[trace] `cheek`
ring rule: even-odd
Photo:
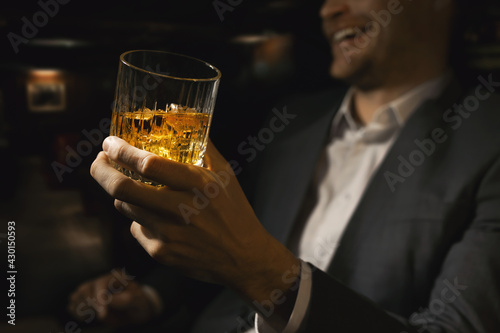
[[[383,15],[384,11],[389,11],[394,5],[395,0],[348,0],[350,8],[350,12],[355,15],[362,15],[370,18],[370,20],[375,19],[377,13]],[[400,1],[401,5],[404,1]]]

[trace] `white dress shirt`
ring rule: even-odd
[[[451,76],[447,74],[426,82],[420,85],[393,101],[377,109],[371,121],[364,126],[358,123],[353,116],[352,96],[355,91],[351,88],[346,94],[339,110],[333,120],[330,139],[319,160],[312,186],[316,193],[316,201],[304,227],[298,246],[298,257],[303,260],[301,280],[295,305],[290,319],[284,332],[291,333],[296,331],[304,317],[308,306],[311,288],[311,279],[304,275],[311,268],[304,262],[306,261],[325,271],[333,258],[341,237],[367,185],[399,133],[408,118],[424,100],[433,99],[440,95]],[[274,332],[260,315],[256,315],[256,328],[245,333],[257,332],[261,333]]]

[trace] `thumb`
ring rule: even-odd
[[[230,169],[231,167],[224,157],[223,157],[209,138],[206,151],[204,158],[204,166],[208,169],[213,172]]]

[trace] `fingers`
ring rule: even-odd
[[[160,215],[153,210],[144,208],[128,203],[119,200],[115,200],[115,208],[122,214],[134,221],[148,228],[153,231],[157,228],[164,225],[165,221],[174,222],[180,222],[178,215],[169,211],[163,210]]]
[[[103,149],[111,160],[147,178],[165,185],[174,190],[184,190],[192,188],[196,185],[198,171],[199,167],[170,160],[132,146],[120,138],[111,136],[105,139],[103,143]]]
[[[78,308],[80,303],[84,302],[86,297],[92,294],[92,290],[93,288],[92,283],[88,282],[79,286],[69,297],[68,307],[68,311],[76,317],[79,317]]]
[[[175,194],[165,188],[160,188],[144,184],[134,180],[124,175],[113,167],[110,163],[105,152],[100,152],[91,166],[91,175],[100,185],[106,192],[116,199],[155,210],[168,210],[172,205],[174,208],[183,197]]]
[[[209,138],[207,145],[207,147],[204,159],[204,166],[213,171],[217,170],[217,160],[222,159],[224,159],[223,158],[213,144]]]
[[[164,247],[164,243],[157,237],[156,237],[155,233],[150,230],[142,225],[134,221],[131,225],[130,230],[131,234],[148,253],[152,258],[160,262],[164,263],[168,262],[168,258],[165,252],[166,248]]]
[[[147,187],[145,184],[135,181],[124,175],[113,167],[110,163],[105,152],[100,152],[93,163],[90,172],[93,178],[112,196],[118,199],[130,202],[138,203],[145,200],[140,200],[149,194],[151,186]]]
[[[207,148],[204,159],[204,164],[206,168],[218,174],[221,171],[230,171],[232,174],[232,167],[220,153],[210,139],[208,141]]]
[[[96,301],[98,294],[106,290],[106,276],[99,278],[82,284],[75,292],[71,294],[69,298],[68,311],[81,321],[89,313],[84,310],[91,306],[96,313],[97,317],[102,320],[108,315],[108,303],[104,303]]]
[[[75,318],[88,323],[96,317],[100,320],[109,323],[113,323],[120,315],[120,311],[126,311],[135,307],[136,298],[134,291],[140,290],[139,286],[133,281],[117,288],[113,283],[117,278],[111,274],[107,274],[91,281],[83,283],[69,297],[68,310]],[[127,318],[123,316],[118,322],[122,321],[126,322]],[[90,308],[94,311],[89,312]]]
[[[126,310],[130,308],[134,303],[134,299],[132,294],[133,293],[127,290],[124,290],[124,291],[114,294],[113,295],[112,303],[110,303],[112,309],[121,310]]]
[[[92,293],[96,298],[102,294],[108,294],[108,285],[109,275],[107,275],[97,279],[93,284],[93,288]],[[98,302],[94,307],[97,313],[97,317],[101,320],[104,320],[107,316],[109,312],[108,307],[112,301],[112,297],[108,302]]]
[[[188,191],[174,191],[166,187],[160,188],[144,184],[131,179],[115,169],[110,163],[105,152],[101,152],[92,165],[91,169],[91,173],[94,178],[103,188],[108,193],[113,197],[117,199],[115,206],[120,212],[134,220],[136,220],[151,227],[150,223],[159,220],[157,213],[163,217],[162,221],[168,220],[174,222],[185,221],[180,208],[183,204],[191,206],[193,201],[192,188]],[[124,205],[125,202],[133,206]],[[130,208],[134,206],[136,210]]]

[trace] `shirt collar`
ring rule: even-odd
[[[435,99],[439,96],[450,81],[452,75],[448,70],[445,74],[425,82],[414,88],[392,102],[388,103],[388,107],[393,109],[399,125],[402,126],[413,112],[425,101]],[[380,107],[384,109],[384,106]]]
[[[445,74],[427,81],[412,89],[396,99],[384,105],[377,109],[372,120],[366,126],[388,127],[394,125],[398,127],[402,127],[411,114],[426,100],[437,98],[441,93],[449,82],[451,78],[451,72],[447,71]],[[356,121],[352,113],[353,103],[354,88],[350,87],[347,92],[336,115],[333,120],[333,130],[337,130],[344,120],[349,129],[354,131],[364,127]]]

